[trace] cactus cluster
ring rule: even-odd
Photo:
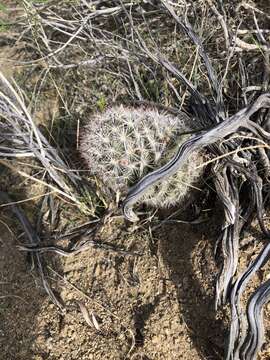
[[[130,187],[142,177],[151,171],[158,168],[164,164],[172,157],[176,150],[191,135],[180,135],[194,129],[194,125],[186,114],[182,113],[178,116],[173,116],[163,112],[159,112],[155,109],[142,107],[138,108],[119,106],[114,106],[101,113],[94,115],[81,131],[80,153],[91,172],[101,179],[105,185],[115,192],[125,195]],[[185,167],[174,175],[156,185],[143,197],[142,201],[149,205],[162,208],[176,205],[183,199],[192,185],[197,182],[201,174],[201,169],[196,169],[196,166],[202,163],[202,155],[196,153],[187,160]]]

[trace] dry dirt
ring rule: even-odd
[[[121,239],[116,239],[118,244],[128,244],[144,253],[141,257],[116,255],[98,250],[91,250],[58,263],[57,270],[69,283],[58,279],[57,286],[60,296],[66,305],[66,313],[62,314],[48,301],[39,281],[30,269],[24,256],[15,249],[16,239],[2,226],[0,267],[2,294],[7,297],[1,298],[1,345],[3,359],[120,359],[220,359],[222,354],[224,331],[224,326],[221,320],[215,320],[213,305],[215,269],[212,254],[212,242],[198,229],[202,226],[180,224],[169,228],[165,226],[151,236],[148,232],[126,235]],[[93,322],[92,312],[97,322],[96,327],[88,325],[80,308],[79,301],[85,305]],[[70,284],[75,285],[78,289],[73,288]]]
[[[187,224],[163,225],[152,234],[145,230],[130,234],[123,232],[115,238],[114,244],[142,252],[142,256],[126,255],[92,249],[79,255],[60,260],[56,255],[46,255],[50,268],[49,277],[56,291],[65,304],[66,310],[61,313],[48,299],[38,278],[24,255],[17,250],[16,246],[21,240],[3,223],[9,223],[8,212],[4,212],[1,227],[0,283],[1,287],[0,308],[0,358],[4,360],[34,360],[123,359],[184,359],[222,359],[227,330],[227,314],[225,310],[216,315],[214,309],[214,286],[217,270],[213,256],[213,249],[218,231],[218,226],[212,227],[213,217],[205,224]],[[261,246],[254,243],[245,247],[240,262],[241,268],[245,267]],[[249,292],[268,275],[265,268],[250,286]],[[110,224],[104,234],[104,238],[117,231],[116,224]],[[244,239],[260,238],[257,232],[254,228]],[[269,359],[269,347],[265,346],[263,359]],[[270,318],[267,312],[266,319],[268,325]]]

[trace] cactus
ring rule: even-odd
[[[85,127],[81,130],[80,153],[91,172],[101,179],[105,185],[115,192],[126,195],[128,188],[142,177],[152,170],[160,167],[170,159],[179,145],[188,139],[190,135],[180,135],[194,129],[191,119],[183,112],[178,117],[149,108],[133,108],[121,106],[114,106],[99,114],[95,115]],[[201,175],[202,169],[195,169],[197,165],[202,163],[202,155],[195,153],[186,163],[183,169],[154,187],[141,199],[146,204],[160,208],[174,206],[183,199],[192,185],[197,182]]]

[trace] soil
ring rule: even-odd
[[[30,269],[25,257],[17,251],[15,238],[2,225],[1,234],[2,245],[0,266],[2,294],[8,296],[1,299],[1,323],[4,324],[1,335],[2,359],[126,359],[185,359],[222,358],[224,326],[221,320],[215,319],[213,304],[215,272],[211,240],[206,240],[204,232],[199,231],[199,226],[180,224],[169,229],[167,226],[159,229],[152,238],[148,232],[126,235],[116,243],[132,244],[132,247],[143,252],[143,256],[128,256],[116,255],[98,250],[90,250],[80,255],[58,262],[57,271],[66,281],[59,279],[56,282],[60,297],[66,305],[65,313],[60,313],[53,304],[50,304],[42,288],[39,280]],[[80,308],[81,303],[87,308],[92,324],[92,313],[97,323],[88,325]],[[50,275],[55,278],[54,273]]]
[[[118,246],[123,246],[143,254],[139,256],[106,252],[100,249],[91,249],[81,254],[68,258],[46,255],[50,270],[48,277],[57,293],[65,305],[65,310],[61,312],[49,301],[35,272],[31,268],[26,256],[15,248],[20,240],[3,224],[10,221],[4,216],[1,233],[0,282],[1,286],[0,309],[1,331],[0,336],[1,360],[32,360],[123,359],[196,359],[222,359],[228,327],[228,313],[225,308],[216,315],[214,308],[214,292],[217,269],[213,255],[213,250],[218,232],[218,226],[212,227],[213,217],[206,224],[164,224],[152,233],[145,230],[129,234],[125,230],[112,241]],[[261,246],[253,242],[242,253],[240,260],[241,267],[246,266]],[[255,288],[267,275],[268,265],[250,285],[249,292]],[[104,231],[104,238],[117,231],[117,224],[110,223]],[[261,359],[269,359],[270,348],[266,345]],[[256,229],[245,237],[245,241],[258,236]],[[266,315],[266,330],[270,320],[268,310]]]

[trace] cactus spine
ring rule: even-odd
[[[149,172],[161,166],[168,161],[179,146],[191,136],[182,134],[195,129],[189,117],[183,113],[176,117],[150,108],[133,108],[121,106],[114,106],[99,114],[95,115],[81,131],[80,153],[91,172],[101,179],[105,185],[115,192],[125,195],[129,187]],[[202,170],[196,168],[202,161],[202,155],[194,154],[187,161],[183,169],[179,171],[173,176],[153,187],[144,197],[142,201],[149,205],[161,208],[175,205],[183,199],[192,185],[196,183],[201,175]]]

